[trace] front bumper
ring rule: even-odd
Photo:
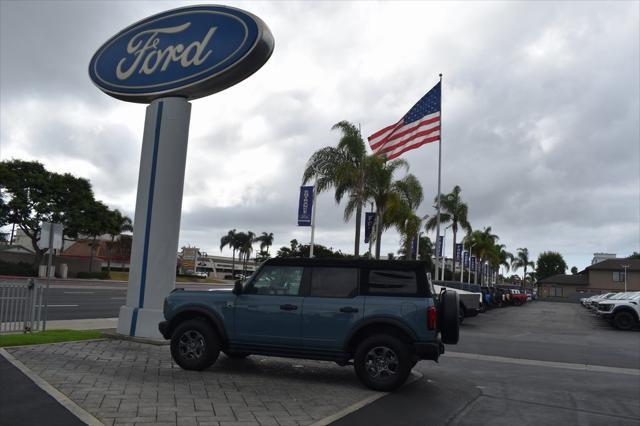
[[[479,307],[478,309],[472,308],[468,308],[470,309],[465,309],[465,317],[474,317],[478,315],[481,311],[481,310]]]
[[[169,327],[169,322],[167,321],[163,321],[159,323],[158,328],[160,332],[165,339],[170,339],[171,337]]]
[[[426,360],[432,360],[437,361],[440,355],[445,352],[444,345],[439,339],[437,342],[426,343],[424,342],[415,342],[414,345],[416,354],[419,359]]]

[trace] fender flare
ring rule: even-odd
[[[396,327],[403,331],[406,334],[414,341],[418,341],[418,338],[414,330],[413,330],[401,321],[392,317],[380,316],[378,317],[372,317],[361,321],[347,334],[344,345],[344,349],[347,350],[355,336],[366,327],[373,325],[386,325]]]
[[[185,306],[176,311],[170,321],[169,319],[171,334],[177,325],[176,319],[183,315],[195,313],[206,318],[211,321],[223,342],[227,342],[228,338],[223,321],[218,314],[202,306],[193,305],[191,306]]]

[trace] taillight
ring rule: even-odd
[[[435,306],[429,306],[427,312],[427,326],[429,330],[435,330],[437,327],[437,310]]]

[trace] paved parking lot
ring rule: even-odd
[[[427,424],[554,425],[640,425],[640,331],[620,332],[598,320],[578,305],[538,302],[523,306],[500,309],[466,320],[461,329],[461,343],[449,347],[439,364],[423,361],[415,367],[424,377],[336,421],[335,425],[423,425]],[[358,402],[381,394],[364,389],[357,380],[352,368],[341,368],[332,363],[252,356],[245,361],[233,361],[222,355],[213,367],[202,373],[182,371],[171,362],[168,347],[112,340],[13,348],[9,352],[36,373],[106,424],[239,425],[287,425],[312,424]]]
[[[214,366],[202,373],[182,370],[172,362],[168,346],[159,346],[116,340],[105,340],[24,347],[8,351],[37,374],[107,425],[147,423],[182,425],[218,425],[227,426],[311,424],[377,393],[363,388],[356,379],[351,368],[341,368],[333,363],[261,357],[254,356],[242,361],[231,360],[222,355]]]

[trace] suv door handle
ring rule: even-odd
[[[282,310],[289,311],[297,310],[297,305],[287,304],[282,304],[284,305],[280,305],[280,309]]]
[[[359,309],[348,306],[347,307],[343,307],[338,311],[345,313],[357,313]]]

